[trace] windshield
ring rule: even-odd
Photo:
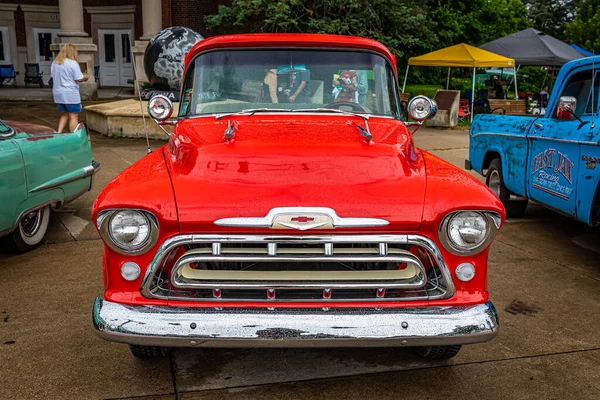
[[[341,51],[326,49],[296,50],[254,49],[250,50],[224,50],[205,53],[195,58],[188,67],[179,112],[180,117],[199,115],[231,113],[256,108],[289,110],[316,111],[325,108],[387,116],[399,117],[396,85],[391,66],[382,56],[373,53],[347,50]]]

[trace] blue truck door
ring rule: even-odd
[[[562,83],[561,87],[555,88],[552,105],[548,107],[545,117],[537,120],[533,125],[528,135],[529,146],[527,184],[529,197],[550,207],[576,217],[577,213],[577,204],[576,197],[577,181],[580,165],[580,141],[591,134],[592,103],[597,106],[598,82],[596,78],[595,97],[593,103],[591,98],[592,88],[592,74],[591,67],[572,70],[566,79],[556,81]],[[574,112],[584,121],[583,125],[577,119],[561,120],[556,117],[556,112],[558,100],[560,96],[572,96],[578,101]]]
[[[580,165],[577,183],[577,218],[586,223],[593,226],[600,223],[600,204],[594,201],[600,186],[600,119],[591,130],[589,136],[583,136],[580,145]]]

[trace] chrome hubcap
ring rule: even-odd
[[[490,175],[488,183],[489,188],[499,197],[500,195],[500,178],[499,173],[495,170],[494,170],[490,172]]]
[[[39,231],[41,224],[43,215],[43,211],[44,210],[40,209],[29,213],[22,219],[20,224],[23,234],[27,237],[32,237]]]

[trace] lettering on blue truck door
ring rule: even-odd
[[[532,127],[528,137],[530,143],[528,184],[529,196],[534,199],[546,205],[570,215],[577,216],[577,192],[578,176],[580,169],[585,167],[581,160],[580,145],[582,140],[590,135],[592,111],[596,112],[598,91],[598,78],[596,81],[594,93],[595,98],[592,102],[592,73],[591,68],[576,70],[565,80],[564,85],[558,89],[560,94],[550,106],[545,117],[538,120]],[[583,122],[568,113],[562,112],[557,114],[557,104],[564,95],[575,100],[574,112]]]
[[[568,201],[573,194],[573,168],[575,164],[570,160],[568,156],[555,149],[549,148],[533,157],[533,161],[532,176],[531,180],[533,188]]]

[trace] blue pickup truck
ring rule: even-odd
[[[469,158],[465,164],[466,169],[473,169],[486,177],[486,183],[498,196],[503,203],[509,217],[517,217],[524,214],[529,198],[557,211],[593,226],[600,224],[600,126],[599,105],[600,81],[600,57],[590,57],[569,62],[562,67],[557,78],[544,116],[517,116],[493,114],[477,115],[471,124]]]

